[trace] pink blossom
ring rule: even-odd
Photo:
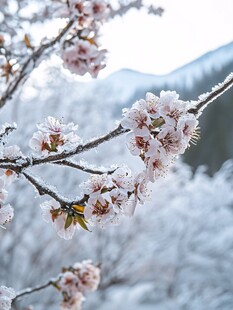
[[[161,91],[160,95],[159,104],[159,112],[160,116],[164,119],[167,125],[175,127],[180,117],[187,111],[187,107],[186,103],[180,100],[178,100],[179,96],[175,91]]]
[[[89,198],[84,210],[84,215],[85,217],[92,226],[98,225],[102,227],[107,226],[105,225],[115,224],[119,221],[119,217],[117,217],[117,213],[114,210],[113,204],[108,194],[103,194],[96,197],[91,197]]]
[[[74,296],[78,291],[79,280],[78,277],[72,272],[68,271],[64,273],[63,273],[61,278],[58,283],[59,286],[62,293],[65,293],[70,297]]]
[[[106,50],[100,50],[97,44],[92,43],[88,40],[77,39],[72,42],[72,45],[65,47],[62,53],[62,58],[64,62],[64,66],[72,72],[81,75],[81,76],[88,72],[90,73],[92,77],[97,77],[99,71],[105,67],[105,58]]]
[[[137,199],[138,199],[140,204],[144,204],[145,200],[149,200],[151,195],[151,193],[148,189],[148,185],[149,179],[147,174],[146,171],[144,171],[140,173],[135,177],[135,195]]]
[[[101,175],[91,175],[90,179],[81,183],[80,186],[84,194],[89,195],[90,195],[93,197],[100,195],[103,190],[108,188],[111,185],[109,176],[107,174],[103,174]]]
[[[132,108],[132,109],[124,111],[124,117],[121,122],[122,127],[124,128],[133,130],[135,136],[147,137],[150,133],[149,128],[150,123],[151,125],[151,120],[147,111],[145,110],[141,110],[134,108]]]
[[[85,260],[80,263],[79,262],[74,264],[73,268],[75,269],[74,274],[77,276],[78,280],[78,287],[79,291],[83,293],[86,292],[90,291],[91,292],[95,291],[98,287],[100,280],[100,268],[97,267],[93,265],[92,261],[88,260]]]
[[[130,132],[127,136],[127,146],[129,149],[132,155],[136,156],[148,151],[148,149],[150,145],[151,137],[149,136],[143,137],[137,136],[136,137],[134,133]]]
[[[182,138],[179,132],[175,131],[173,127],[166,126],[162,128],[162,129],[157,136],[157,138],[168,155],[173,154],[171,155],[176,155],[181,153],[182,147],[182,142],[181,140]]]
[[[51,152],[58,152],[63,151],[66,146],[72,146],[77,144],[81,141],[80,137],[76,135],[75,131],[77,130],[78,126],[72,123],[64,124],[58,119],[49,116],[43,123],[37,125],[39,131],[33,134],[33,136],[29,142],[29,146],[38,153],[41,153],[46,155]]]
[[[171,158],[167,155],[168,156],[159,156],[155,155],[157,156],[153,156],[146,159],[146,164],[147,170],[146,168],[147,175],[150,181],[153,182],[160,177],[165,175],[166,174],[168,170],[168,166],[169,166],[171,162]]]
[[[65,133],[73,131],[75,131],[78,129],[78,125],[74,125],[74,123],[72,123],[64,124],[60,119],[50,116],[48,116],[44,121],[43,123],[37,125],[37,128],[41,131],[45,133],[54,134],[58,134]]]
[[[94,20],[103,20],[107,18],[110,11],[109,12],[109,7],[104,0],[94,0],[92,1],[85,1],[84,8],[83,10],[85,14],[92,16]]]
[[[194,115],[189,113],[189,114],[182,116],[179,120],[177,126],[177,131],[181,133],[183,145],[183,149],[181,153],[184,153],[185,149],[189,146],[189,141],[193,139],[196,140],[198,139],[198,135],[196,132],[197,127],[198,125],[198,121]]]
[[[60,308],[62,310],[81,310],[82,306],[82,303],[86,300],[81,292],[77,292],[75,295],[70,298],[65,299],[62,303],[61,301]]]

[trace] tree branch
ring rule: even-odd
[[[39,62],[40,59],[44,52],[55,45],[57,43],[58,43],[71,27],[73,25],[74,21],[75,20],[71,19],[59,34],[59,35],[49,42],[44,44],[43,44],[34,51],[23,64],[21,70],[19,70],[18,74],[8,86],[6,90],[0,98],[0,108],[1,108],[5,105],[7,100],[12,98],[13,95],[17,89],[20,84],[24,83],[29,76],[32,71]]]
[[[196,106],[193,108],[188,111],[198,116],[199,117],[204,109],[208,106],[208,104],[214,101],[221,95],[233,86],[233,72],[227,76],[223,82],[213,87],[211,92],[204,94],[199,96],[199,101],[196,102]]]
[[[18,292],[13,300],[14,303],[17,299],[18,299],[26,295],[32,294],[33,293],[44,289],[50,286],[52,286],[56,285],[56,281],[57,283],[61,278],[61,276],[58,276],[60,277],[50,279],[49,281],[41,285],[36,286],[33,288],[27,288]]]
[[[82,145],[78,145],[78,146],[71,150],[66,151],[66,150],[61,153],[50,155],[46,157],[42,158],[30,157],[20,157],[14,160],[4,159],[0,159],[0,168],[12,170],[20,174],[24,169],[34,166],[47,163],[53,163],[62,164],[58,162],[65,160],[65,165],[75,168],[78,168],[78,166],[66,160],[68,158],[90,150],[97,147],[101,144],[119,136],[131,130],[125,129],[119,123],[118,127],[111,131],[107,134],[100,137],[92,140]],[[188,111],[192,113],[199,117],[204,108],[210,103],[217,99],[222,94],[233,86],[233,73],[231,73],[223,82],[213,88],[212,92],[202,95],[198,98],[202,98],[198,101],[196,101],[196,106]]]
[[[22,172],[22,173],[29,182],[36,188],[40,195],[48,195],[60,203],[62,209],[66,210],[66,211],[70,210],[73,205],[83,205],[87,201],[88,197],[84,197],[78,200],[70,200],[58,194],[54,187],[50,186],[52,185],[45,184],[37,177],[35,177],[30,174],[26,172]],[[72,209],[73,212],[80,215],[83,215],[83,213],[79,213],[79,212]]]
[[[105,173],[110,174],[112,174],[116,169],[111,170],[107,171],[104,171],[96,169],[92,169],[81,165],[73,161],[69,160],[63,160],[59,161],[53,162],[53,164],[57,164],[62,166],[66,166],[80,170],[84,172],[90,173],[93,174],[98,174],[100,175]]]

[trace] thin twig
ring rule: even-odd
[[[204,98],[199,100],[194,108],[190,109],[189,112],[194,114],[196,115],[203,111],[208,105],[209,104],[217,99],[222,94],[233,86],[233,72],[227,76],[223,82],[213,88],[212,91],[206,94],[199,96],[200,97],[204,96]]]
[[[71,27],[73,25],[74,21],[75,20],[71,19],[59,34],[59,35],[49,42],[44,44],[43,44],[34,51],[23,64],[21,69],[18,73],[17,75],[9,85],[6,90],[0,98],[0,108],[1,108],[6,104],[7,100],[12,98],[13,95],[17,89],[19,85],[23,83],[29,76],[32,71],[38,63],[41,57],[45,51],[52,47],[57,43],[58,43]]]
[[[17,293],[15,299],[14,297],[13,302],[14,302],[18,299],[26,295],[32,294],[33,293],[44,289],[52,285],[53,286],[61,279],[61,275],[56,278],[53,278],[51,279],[47,282],[41,285],[36,286],[33,288],[27,288],[22,290]]]
[[[62,166],[66,166],[80,170],[88,173],[101,175],[102,174],[112,174],[116,169],[105,171],[100,170],[96,169],[92,169],[81,165],[73,161],[69,160],[63,160],[59,161],[53,162],[53,164],[57,164]]]
[[[3,128],[0,133],[0,141],[7,136],[14,130],[16,129],[16,124],[13,125],[7,124],[3,126]]]
[[[45,158],[40,159],[42,158],[36,159],[38,158],[32,158],[32,166],[50,162],[53,162],[65,159],[70,157],[90,150],[94,148],[95,148],[101,144],[119,136],[131,130],[125,129],[124,129],[120,124],[118,127],[107,134],[92,140],[82,145],[78,145],[77,147],[72,150],[67,151],[63,151],[62,153],[51,155]]]

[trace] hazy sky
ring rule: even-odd
[[[161,18],[156,16],[148,15],[143,11],[132,10],[128,15],[123,18],[117,18],[113,21],[105,25],[102,40],[103,44],[109,51],[108,67],[101,72],[100,77],[104,77],[110,73],[121,68],[128,68],[154,74],[165,74],[198,57],[205,53],[229,42],[233,41],[233,0],[162,0],[153,2],[158,6],[162,6],[165,10],[164,14]]]

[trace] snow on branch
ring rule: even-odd
[[[233,72],[229,74],[222,83],[220,83],[212,88],[212,91],[210,92],[205,93],[199,96],[199,100],[195,102],[194,101],[195,107],[189,110],[189,112],[194,114],[198,117],[202,114],[203,110],[212,102],[214,101],[220,96],[233,86]]]

